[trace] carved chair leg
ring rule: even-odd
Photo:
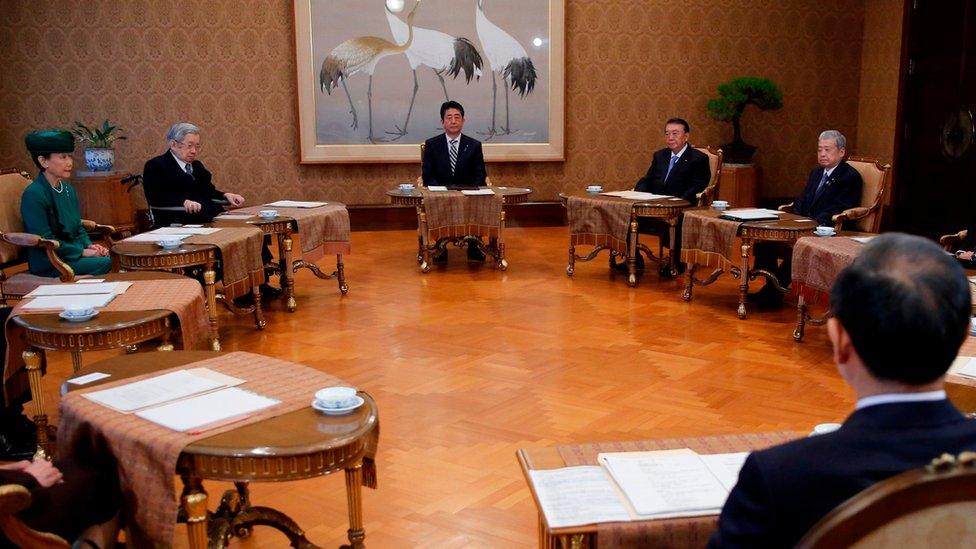
[[[219,336],[216,305],[217,307],[215,283],[216,275],[213,264],[211,263],[206,265],[206,269],[203,275],[209,327],[211,348],[214,351],[221,351],[221,346]]]
[[[207,494],[203,487],[201,479],[183,474],[182,479],[185,488],[181,497],[181,503],[186,517],[189,546],[192,549],[203,549],[208,547],[207,522]]]
[[[338,282],[339,288],[342,295],[347,295],[349,288],[345,278],[343,256],[342,254],[337,254],[336,267],[336,271]]]
[[[684,291],[681,297],[686,301],[691,301],[693,297],[694,275],[698,267],[697,263],[692,262],[688,262],[686,268],[686,278]]]
[[[575,246],[570,245],[568,252],[568,263],[566,268],[566,272],[567,276],[572,277],[574,273],[575,269]]]
[[[36,350],[27,349],[22,354],[22,358],[25,363],[32,397],[33,418],[37,431],[37,447],[33,458],[49,460],[53,457],[52,452],[52,442],[49,438],[48,423],[48,418],[45,410],[43,393],[41,383],[41,357]]]
[[[804,331],[807,314],[807,305],[805,304],[805,300],[802,293],[799,294],[797,308],[797,323],[793,332],[793,337],[794,341],[799,342],[804,338]]]
[[[749,257],[751,246],[747,243],[743,243],[741,247],[741,276],[739,288],[739,303],[737,311],[737,315],[739,319],[745,319],[747,314],[746,307],[746,302],[749,289],[749,277],[750,273],[749,262]]]
[[[252,293],[254,301],[254,315],[256,328],[259,330],[263,330],[266,325],[266,321],[264,318],[261,302],[261,294],[259,285],[254,285],[252,288]]]
[[[286,307],[289,312],[294,312],[297,308],[297,302],[295,298],[295,289],[294,274],[292,256],[293,241],[290,234],[278,234],[280,278],[286,299]]]

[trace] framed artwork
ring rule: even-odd
[[[439,109],[449,99],[461,103],[465,111],[464,133],[483,142],[486,161],[564,161],[565,0],[294,0],[298,107],[301,163],[364,163],[419,162],[419,144],[442,132]]]

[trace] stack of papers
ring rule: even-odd
[[[117,295],[125,292],[132,284],[131,282],[95,283],[86,283],[79,281],[79,283],[58,284],[38,286],[24,297],[55,296],[83,295],[100,294],[112,294]]]
[[[773,210],[757,208],[730,209],[720,216],[722,218],[740,221],[773,220],[778,219],[781,212]]]
[[[216,217],[217,220],[246,220],[255,217],[255,214],[223,214]]]
[[[176,431],[185,432],[196,432],[234,419],[238,419],[256,411],[278,404],[279,401],[236,388],[243,380],[222,374],[206,368],[197,368],[188,370],[181,370],[108,389],[84,394],[86,398],[122,413],[133,413],[137,416]]]
[[[607,522],[630,521],[719,514],[749,452],[708,455],[700,455],[687,448],[678,450],[600,454],[597,459],[601,466],[584,466],[547,470],[530,470],[529,475],[547,523],[552,528],[576,526]]]
[[[279,207],[286,208],[284,207],[299,208],[316,208],[329,204],[326,202],[302,201],[284,200],[279,200],[265,205],[268,206]]]
[[[612,192],[604,192],[599,194],[608,196],[612,196],[632,200],[652,200],[666,198],[674,198],[670,195],[662,195],[644,192],[632,191],[614,191]]]
[[[104,307],[114,299],[117,294],[113,293],[102,293],[98,294],[58,295],[46,295],[32,298],[30,301],[22,305],[22,310],[60,310],[68,308],[97,308]]]
[[[488,188],[489,189],[461,190],[462,195],[473,196],[494,195],[495,193],[492,189]]]
[[[444,192],[448,190],[449,189],[445,186],[429,186],[426,188],[430,191],[435,192]]]
[[[976,378],[976,358],[972,357],[958,356],[949,368],[948,373],[962,376],[970,378]]]
[[[850,237],[852,241],[853,240],[862,244],[864,244],[876,237],[872,236],[866,236],[864,237]]]
[[[124,241],[129,242],[158,242],[162,236],[176,236],[182,238],[186,238],[196,235],[206,235],[214,233],[223,229],[217,228],[189,227],[168,227],[160,228],[126,238]]]

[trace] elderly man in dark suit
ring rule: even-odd
[[[487,177],[482,146],[479,141],[461,133],[464,123],[464,108],[459,102],[447,101],[440,106],[440,114],[444,133],[426,140],[422,165],[422,178],[425,186],[445,186],[449,189],[470,189],[485,185]],[[469,245],[467,251],[470,260],[485,261],[485,255],[475,246]],[[436,262],[446,261],[447,255],[445,250],[434,258]]]
[[[846,210],[860,205],[863,182],[859,173],[844,160],[847,140],[840,131],[828,130],[820,133],[817,152],[819,166],[811,171],[807,183],[802,192],[793,202],[793,213],[815,219],[820,226],[833,226],[832,217]],[[755,267],[774,273],[781,287],[786,288],[791,282],[792,248],[776,243],[761,243],[754,248]],[[761,290],[749,296],[763,306],[776,307],[782,305],[783,293],[767,283]]]
[[[841,273],[830,292],[833,315],[827,326],[838,371],[858,396],[855,410],[836,432],[802,439],[750,454],[720,515],[718,530],[711,539],[709,547],[791,547],[820,519],[839,504],[877,482],[910,469],[921,467],[944,452],[953,453],[976,449],[976,421],[967,420],[946,398],[943,379],[968,332],[972,300],[964,270],[935,244],[923,238],[899,233],[885,233],[869,243],[852,265]]]
[[[689,142],[691,132],[689,123],[681,118],[671,118],[666,121],[664,131],[666,147],[654,152],[651,163],[646,173],[636,184],[634,190],[638,191],[679,197],[695,204],[697,194],[706,188],[711,177],[710,167],[707,155],[697,150]],[[639,219],[639,232],[657,235],[665,246],[670,246],[668,226],[662,222],[652,219]],[[681,231],[680,223],[676,230],[676,241],[671,248],[671,253],[676,262],[680,253]],[[660,276],[670,276],[671,272],[667,265],[662,265]],[[638,268],[643,266],[643,258],[638,254]],[[626,271],[626,261],[617,266]]]

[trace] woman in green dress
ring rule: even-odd
[[[61,130],[45,130],[29,133],[24,140],[34,162],[41,172],[24,191],[21,201],[21,213],[26,231],[46,239],[56,240],[60,244],[55,253],[78,275],[97,275],[109,272],[111,265],[108,248],[93,243],[82,226],[79,205],[76,192],[66,180],[70,176],[73,165],[74,138],[70,132]],[[45,251],[36,247],[28,250],[29,269],[32,274],[49,277],[58,277],[59,273],[49,260]]]

